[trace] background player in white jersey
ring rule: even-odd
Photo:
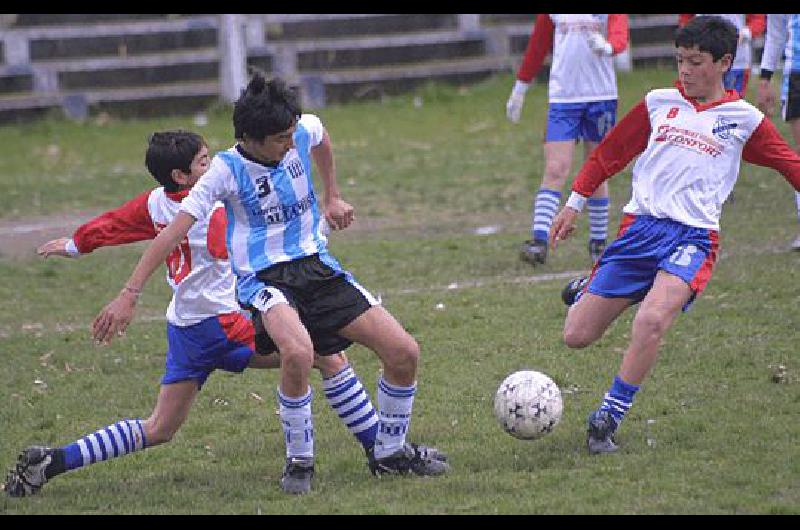
[[[788,145],[768,118],[732,90],[724,91],[722,80],[733,61],[737,42],[737,28],[718,16],[699,16],[677,30],[675,42],[679,77],[675,88],[653,90],[624,117],[595,150],[576,176],[570,197],[554,221],[550,240],[553,247],[572,233],[579,212],[600,183],[623,169],[634,157],[639,156],[633,168],[632,196],[625,209],[617,239],[608,246],[566,316],[563,340],[570,348],[583,348],[595,342],[628,306],[641,302],[632,324],[631,338],[617,374],[599,409],[589,415],[587,444],[590,454],[616,451],[614,435],[641,384],[656,361],[661,340],[682,309],[686,310],[708,283],[719,252],[719,219],[723,203],[735,184],[742,160],[776,169],[800,191],[800,158]]]
[[[766,15],[762,14],[716,14],[730,22],[737,28],[739,37],[734,61],[731,68],[723,79],[725,89],[732,89],[737,91],[741,98],[745,99],[752,63],[752,40],[764,34],[766,22]],[[683,27],[687,22],[697,15],[693,14],[679,14],[678,27]]]
[[[800,14],[768,14],[767,19],[767,30],[761,64],[757,106],[770,117],[774,114],[775,94],[771,85],[771,79],[782,53],[785,59],[781,91],[782,118],[789,123],[794,139],[795,147],[800,153]],[[791,245],[792,250],[800,251],[800,234]],[[800,192],[795,193],[798,217],[800,221]]]
[[[174,292],[167,314],[168,347],[165,372],[155,408],[148,420],[122,420],[61,448],[31,447],[23,451],[16,468],[9,473],[4,488],[9,496],[22,496],[37,493],[45,482],[58,474],[170,441],[185,421],[196,396],[210,373],[216,369],[241,373],[245,368],[279,368],[280,362],[274,344],[261,326],[241,314],[234,292],[235,278],[231,269],[225,244],[226,218],[220,203],[167,258],[167,280]],[[145,162],[151,174],[162,186],[143,193],[119,207],[103,214],[80,226],[71,237],[48,241],[37,250],[41,256],[77,257],[105,246],[126,244],[155,238],[158,231],[171,221],[188,191],[209,166],[208,149],[202,136],[186,131],[168,131],[153,134],[150,138]],[[326,397],[352,434],[369,450],[373,446],[377,427],[377,416],[367,394],[342,353],[316,358],[316,365],[322,374]],[[125,296],[137,295],[129,290]]]
[[[525,95],[548,53],[552,50],[552,62],[549,78],[549,109],[544,144],[545,167],[542,182],[533,202],[531,238],[522,244],[520,258],[534,265],[546,263],[547,241],[552,220],[559,207],[562,189],[570,171],[577,141],[583,139],[586,156],[615,124],[617,108],[617,89],[612,57],[626,49],[628,42],[628,16],[623,14],[539,14],[537,18],[511,93],[506,106],[507,116],[514,124],[519,121]],[[589,201],[590,223],[589,251],[593,264],[606,245],[609,201],[608,187],[604,183]]]
[[[233,118],[236,146],[215,156],[210,167],[187,196],[174,220],[158,235],[145,252],[126,285],[126,289],[140,290],[157,266],[196,223],[209,214],[217,200],[224,202],[228,216],[227,245],[237,281],[237,296],[242,305],[252,307],[282,356],[278,398],[286,445],[286,461],[280,485],[286,493],[308,493],[314,470],[314,441],[311,408],[312,394],[308,379],[315,351],[322,355],[339,352],[339,341],[357,342],[375,351],[384,365],[377,392],[379,427],[369,462],[373,473],[412,473],[420,475],[439,475],[448,470],[444,455],[433,449],[405,442],[415,393],[419,345],[402,327],[328,252],[322,222],[324,218],[333,230],[344,229],[354,221],[354,208],[342,199],[338,190],[331,140],[318,117],[302,113],[295,93],[280,79],[268,80],[256,73],[235,104]],[[123,293],[103,309],[93,323],[94,338],[106,341],[127,327],[134,315],[135,299]],[[324,183],[321,212],[312,178],[312,158]]]

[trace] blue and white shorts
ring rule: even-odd
[[[549,107],[545,138],[545,142],[562,141],[572,141],[582,139],[593,142],[600,142],[605,135],[616,124],[617,100],[606,100],[602,101],[574,103],[550,103]]]

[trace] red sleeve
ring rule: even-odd
[[[678,17],[678,27],[682,27],[686,25],[695,15],[693,14],[679,14]]]
[[[125,244],[155,238],[156,234],[154,226],[147,207],[147,201],[151,192],[147,191],[116,209],[104,213],[79,227],[73,235],[73,240],[81,253],[89,253],[100,247]]]
[[[608,19],[608,41],[612,47],[613,54],[619,54],[627,48],[629,39],[629,23],[627,14],[609,14]]]
[[[591,196],[601,183],[613,175],[623,170],[632,159],[644,151],[647,145],[651,130],[650,121],[645,101],[641,100],[605,137],[593,151],[581,168],[574,180],[572,190],[586,197]]]
[[[529,83],[535,78],[544,61],[545,58],[552,49],[554,33],[554,26],[550,17],[546,14],[539,14],[537,18],[519,69],[517,75],[517,79],[524,82]]]
[[[800,156],[790,147],[770,120],[764,117],[744,146],[742,157],[747,162],[762,166],[771,168],[779,172],[794,186],[795,190],[800,191]]]
[[[751,36],[754,38],[761,36],[765,33],[766,25],[766,14],[746,14],[746,24],[749,28],[751,32]]]
[[[228,255],[226,245],[226,238],[227,222],[226,211],[222,206],[214,210],[211,216],[207,233],[207,247],[209,252],[212,257],[222,260],[228,260]]]

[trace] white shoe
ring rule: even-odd
[[[791,250],[796,251],[800,251],[800,234],[793,242],[791,245]]]

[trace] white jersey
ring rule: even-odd
[[[323,232],[323,220],[313,187],[310,149],[322,142],[324,131],[321,121],[315,115],[305,114],[299,119],[294,138],[295,148],[291,149],[276,167],[271,167],[249,157],[237,146],[217,154],[213,159],[210,168],[198,181],[180,208],[196,218],[202,218],[219,199],[225,204],[228,221],[227,242],[234,272],[238,279],[239,299],[248,302],[258,289],[250,283],[257,272],[279,263],[317,254],[325,261],[327,257],[327,239]]]
[[[617,100],[617,87],[612,56],[600,56],[593,51],[589,45],[587,35],[593,32],[599,32],[607,38],[608,14],[549,14],[554,26],[554,35],[552,61],[549,80],[549,101],[556,103],[567,103],[610,100]]]
[[[169,323],[181,327],[195,324],[207,318],[240,311],[235,295],[235,278],[228,259],[225,244],[226,221],[222,203],[217,203],[194,224],[182,242],[171,252],[166,261],[167,269],[167,281],[173,290],[173,296],[168,307],[166,317]],[[115,210],[110,211],[81,226],[72,237],[77,253],[87,253],[99,247],[129,243],[153,238],[174,219],[187,192],[165,192],[162,186],[149,192],[144,193]]]
[[[719,219],[722,206],[737,180],[744,145],[763,119],[763,113],[746,101],[739,99],[723,102],[700,111],[676,89],[655,89],[647,94],[645,101],[650,123],[650,134],[647,148],[633,166],[632,197],[622,211],[635,215],[646,214],[661,218],[669,218],[690,226],[719,230]]]

